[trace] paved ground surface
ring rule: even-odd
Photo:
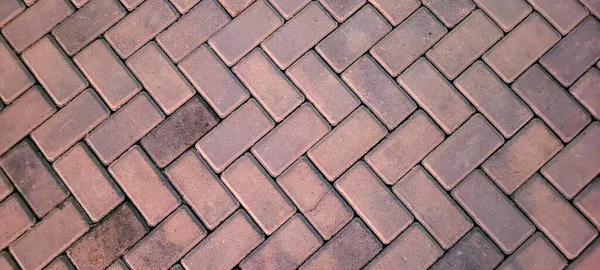
[[[0,0],[0,269],[51,269],[296,269],[425,269],[600,269],[600,70],[600,0],[334,0]]]

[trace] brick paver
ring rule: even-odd
[[[573,0],[527,0],[533,7],[537,11],[545,17],[561,34],[565,35],[568,33],[580,22],[588,15],[588,11],[584,7],[579,1]]]
[[[435,270],[448,269],[467,269],[471,268],[480,269],[492,269],[502,261],[503,257],[502,253],[479,228],[474,228],[455,245],[440,259],[429,269]]]
[[[0,201],[9,196],[12,192],[14,188],[10,181],[2,171],[0,171]]]
[[[272,6],[287,20],[291,17],[297,12],[310,2],[310,0],[269,0]]]
[[[572,95],[589,111],[591,115],[597,119],[600,119],[600,71],[596,68],[590,68],[569,90]]]
[[[549,269],[562,269],[566,266],[567,262],[565,258],[562,255],[550,242],[542,233],[538,232],[532,236],[518,249],[503,262],[497,269],[501,270],[518,269],[520,268],[536,270]]]
[[[598,228],[600,228],[600,178],[597,178],[591,182],[584,190],[580,192],[578,196],[574,198],[573,203],[588,219],[591,222]]]
[[[477,5],[480,8],[491,18],[506,32],[510,31],[534,9],[524,0],[507,0],[503,1],[487,0],[473,0]]]
[[[570,269],[579,270],[592,269],[598,265],[600,256],[600,241],[596,240],[583,254],[570,265]]]
[[[63,256],[59,256],[52,262],[47,266],[43,269],[46,270],[69,270],[74,268],[74,267],[67,257]]]
[[[24,10],[25,10],[25,6],[21,0],[9,0],[2,2],[2,3],[0,7],[0,27],[4,26],[7,23],[12,19],[18,15]]]
[[[3,229],[0,234],[0,249],[4,249],[12,242],[34,225],[35,221],[35,217],[28,208],[21,197],[17,194],[13,194],[0,203],[0,225]]]
[[[369,0],[370,3],[377,8],[382,15],[395,27],[403,21],[420,6],[419,0]]]
[[[33,85],[35,80],[31,74],[11,49],[4,39],[5,38],[0,37],[0,57],[3,59],[0,63],[0,77],[6,78],[10,78],[10,80],[5,80],[0,86],[0,99],[7,103],[11,102]]]

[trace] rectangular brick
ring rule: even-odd
[[[157,36],[156,41],[163,49],[168,56],[176,63],[182,60],[194,50],[207,40],[219,30],[231,21],[228,15],[215,0],[206,0],[201,2],[168,28]]]
[[[369,0],[370,3],[377,8],[382,15],[394,26],[396,26],[399,24],[412,14],[416,9],[420,7],[420,0]]]
[[[178,67],[191,83],[221,118],[224,118],[251,96],[248,92],[238,80],[224,64],[218,58],[206,44],[202,46],[186,58],[186,59],[179,63]]]
[[[4,200],[7,196],[11,194],[14,189],[13,186],[9,180],[4,173],[0,170],[0,201]]]
[[[256,0],[218,0],[221,4],[228,12],[232,17],[234,17],[238,15],[254,2]]]
[[[21,0],[6,0],[1,3],[0,10],[0,27],[2,27],[11,20],[22,12],[26,7]]]
[[[20,192],[35,214],[40,218],[44,216],[56,206],[65,200],[69,194],[59,178],[53,172],[48,163],[35,146],[30,140],[24,140],[14,147],[0,159],[0,165],[6,174],[12,181],[16,189]]]
[[[436,122],[447,134],[452,133],[474,113],[475,109],[466,100],[444,77],[429,61],[422,57],[413,64],[403,73],[397,79],[399,83],[411,96]],[[436,91],[431,91],[431,89],[436,89]]]
[[[108,165],[124,152],[137,141],[156,126],[165,118],[162,112],[145,92],[142,92],[102,123],[85,138],[87,143],[104,165]]]
[[[337,23],[322,7],[318,2],[312,2],[305,8],[266,39],[261,45],[264,50],[281,69],[285,69],[289,66],[306,52],[337,27]]]
[[[272,117],[276,122],[280,122],[298,106],[304,101],[304,97],[298,90],[260,48],[256,48],[237,63],[232,69],[239,79],[248,89],[252,95]]]
[[[423,7],[416,11],[390,33],[380,41],[370,50],[370,54],[376,59],[391,76],[396,77],[416,60],[447,33],[447,29],[441,24],[427,8]]]
[[[245,211],[240,209],[232,215],[220,226],[210,234],[187,254],[181,261],[181,265],[188,269],[230,269],[234,267],[256,247],[264,240],[264,236],[260,230],[246,213]]]
[[[25,269],[40,269],[50,262],[76,240],[88,231],[89,225],[84,214],[79,208],[74,199],[69,199],[51,212],[41,221],[10,245],[9,249],[21,267]]]
[[[86,234],[82,237],[71,247],[67,251],[67,255],[78,269],[104,269],[142,238],[149,230],[143,220],[133,206],[127,202],[120,206]]]
[[[530,269],[534,270],[553,269],[563,269],[567,264],[567,262],[562,255],[548,240],[542,233],[537,232],[532,236],[497,268],[499,270],[505,270]]]
[[[444,134],[427,115],[424,111],[419,110],[406,120],[387,137],[367,154],[364,159],[386,184],[393,185],[413,167],[418,163],[431,151],[444,140]]]
[[[3,231],[0,231],[0,249],[4,249],[12,242],[34,225],[35,221],[35,217],[31,212],[21,197],[16,193],[0,203],[0,227]]]
[[[93,222],[98,222],[124,200],[124,195],[109,175],[106,170],[87,146],[82,142],[74,146],[57,160],[53,163],[53,167],[87,214]]]
[[[84,90],[88,85],[87,80],[73,64],[71,60],[67,57],[59,46],[49,35],[40,40],[23,53],[22,57],[26,65],[30,68],[37,79],[44,88],[48,94],[60,108],[66,104]]]
[[[452,191],[452,196],[505,253],[509,254],[513,252],[535,231],[535,227],[493,183],[482,171],[476,170],[471,174],[455,188]]]
[[[516,203],[531,220],[561,251],[568,259],[575,259],[593,239],[598,235],[598,231],[572,206],[540,175],[536,174],[513,194],[512,198]]]
[[[105,38],[122,58],[127,58],[149,41],[165,29],[179,17],[179,13],[169,4],[167,0],[146,0],[141,6],[129,14],[117,24],[105,33]]]
[[[269,0],[269,1],[274,8],[287,20],[291,18],[296,13],[310,2],[310,0]]]
[[[506,32],[510,31],[532,11],[532,7],[524,0],[506,0],[502,1],[492,0],[473,0],[477,5],[480,8],[486,12],[488,16],[494,20],[498,26],[502,28]]]
[[[443,251],[435,241],[419,223],[414,223],[408,228],[382,251],[382,252],[364,268],[368,270],[377,269],[426,269],[434,263],[438,258],[442,256]]]
[[[154,227],[175,209],[179,206],[181,200],[179,196],[172,187],[169,182],[155,166],[139,146],[136,145],[131,148],[108,167],[108,171],[114,178],[133,203],[150,226]]]
[[[311,160],[320,170],[329,181],[333,181],[351,166],[370,149],[378,143],[387,133],[386,129],[363,105],[356,110],[308,151],[308,156]]]
[[[558,152],[564,147],[559,139],[555,137],[542,121],[536,118],[531,121],[510,140],[484,162],[481,167],[490,178],[507,194],[511,194]]]
[[[597,17],[600,17],[600,2],[596,0],[580,0],[581,3],[585,5],[588,10],[594,15]]]
[[[114,263],[109,266],[106,270],[129,270],[129,269],[125,263],[120,259],[117,259]]]
[[[298,87],[303,92],[306,97],[327,120],[332,125],[336,125],[340,122],[357,107],[360,105],[360,101],[342,81],[318,55],[318,54],[311,50],[298,60],[286,70],[286,74]]]
[[[446,190],[450,190],[455,187],[458,183],[482,163],[497,149],[505,142],[503,138],[480,114],[476,114],[451,135],[425,158],[422,162],[423,166],[427,169]]]
[[[51,31],[57,41],[62,47],[68,55],[72,56],[102,34],[126,15],[126,11],[117,0],[91,0],[91,1],[65,20],[58,26]]]
[[[196,148],[202,155],[207,162],[217,173],[221,172],[230,164],[248,149],[274,127],[274,122],[255,100],[251,99],[239,108],[202,138],[196,145]]]
[[[359,218],[355,218],[304,263],[300,268],[301,270],[316,269],[360,269],[381,251],[382,245],[368,228]]]
[[[284,21],[272,7],[264,0],[258,0],[232,21],[224,27],[207,41],[227,66],[232,66],[255,47],[261,43],[265,38],[282,25]]]
[[[10,103],[28,89],[35,83],[35,79],[21,61],[15,54],[12,49],[0,35],[0,58],[3,59],[0,63],[0,77],[5,78],[10,78],[10,80],[3,80],[3,82],[0,86],[0,99],[6,103]]]
[[[323,58],[336,72],[340,73],[344,70],[363,54],[366,52],[390,31],[391,27],[387,22],[371,5],[367,5],[360,10],[318,44],[315,49]]]
[[[573,0],[528,0],[528,2],[554,26],[561,34],[565,35],[567,34],[588,15],[588,11],[584,7],[579,1]]]
[[[330,126],[319,114],[310,103],[305,103],[252,147],[252,152],[257,159],[272,176],[277,176],[307,151],[324,136],[331,130]]]
[[[560,34],[549,25],[539,14],[534,12],[530,15],[513,30],[483,55],[482,58],[506,83],[511,83],[530,66],[555,44],[560,40]]]
[[[101,39],[93,42],[73,57],[74,62],[86,77],[97,92],[111,110],[115,111],[119,108],[140,91],[142,87],[133,75],[104,40]]]
[[[18,54],[22,52],[53,29],[57,25],[72,14],[75,10],[69,0],[40,0],[35,4],[25,10],[2,28],[2,33]]]
[[[184,14],[186,13],[199,2],[201,1],[199,0],[170,0],[171,4],[180,12],[178,13]]]
[[[580,103],[587,109],[589,113],[597,119],[600,119],[600,70],[594,67],[592,67],[581,77],[577,81],[574,85],[570,87],[569,91],[577,100]]]
[[[214,172],[210,168],[196,151],[192,149],[186,152],[164,170],[165,174],[189,206],[209,230],[213,230],[224,220],[239,207],[239,203]]]
[[[454,79],[493,45],[503,36],[502,31],[480,10],[476,10],[437,43],[427,52],[426,57],[449,79]]]
[[[598,265],[600,264],[600,240],[596,240],[594,243],[589,246],[587,250],[583,253],[575,260],[571,264],[569,269],[578,270],[594,269]]]
[[[198,220],[186,206],[181,206],[171,214],[134,247],[125,254],[124,260],[132,270],[139,269],[165,269],[173,265],[206,236],[207,232]]]
[[[476,7],[474,3],[470,0],[422,0],[423,5],[430,9],[448,28],[453,28],[473,11]]]
[[[21,269],[19,267],[12,257],[7,251],[2,251],[4,252],[0,252],[0,268],[2,269],[13,270],[17,270]]]
[[[600,230],[600,178],[597,177],[584,189],[574,198],[573,203],[579,210],[591,222]]]
[[[302,157],[277,178],[277,182],[281,188],[295,204],[301,212],[325,240],[328,240],[340,230],[352,219],[354,212],[307,158]]]
[[[335,183],[335,187],[340,193],[383,243],[388,244],[413,222],[413,217],[403,205],[394,196],[386,186],[364,162],[359,161],[338,179]]]
[[[480,112],[502,133],[505,138],[511,137],[531,119],[534,114],[524,102],[486,65],[481,61],[476,61],[473,65],[461,74],[458,78],[454,80],[454,85],[477,109]]]
[[[421,166],[416,166],[393,186],[392,190],[404,205],[414,214],[416,218],[428,231],[444,249],[450,248],[464,235],[473,227],[473,223],[464,212]]]
[[[296,214],[291,218],[279,229],[243,260],[240,264],[240,269],[295,269],[323,244],[323,240],[319,236],[303,217],[301,214]]]
[[[222,180],[252,217],[265,234],[270,235],[293,215],[296,210],[296,208],[283,193],[280,189],[259,164],[250,154],[245,154],[236,161],[225,171],[221,175]]]
[[[146,0],[120,0],[123,5],[130,11],[134,10],[135,8],[143,2]]]
[[[359,9],[367,0],[319,0],[324,7],[340,22],[344,21]]]
[[[44,270],[69,270],[74,269],[74,267],[69,260],[68,258],[63,255],[58,257],[52,261],[49,265],[44,268]]]
[[[54,104],[46,94],[42,88],[38,86],[34,86],[1,111],[0,112],[0,126],[7,127],[11,127],[0,132],[0,155],[6,153],[11,147],[17,143],[56,112],[56,108]]]
[[[435,263],[430,269],[433,270],[456,269],[494,269],[503,259],[503,254],[489,239],[480,229],[474,228],[455,245],[451,249],[446,252],[444,256]]]

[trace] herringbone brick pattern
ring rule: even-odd
[[[0,269],[362,269],[600,269],[600,0],[85,0],[0,0]]]

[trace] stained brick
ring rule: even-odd
[[[25,6],[21,0],[5,0],[7,1],[3,1],[0,5],[0,27],[4,26],[5,24],[9,22],[15,17],[21,13],[25,8]]]
[[[591,121],[591,117],[559,84],[554,81],[550,75],[543,70],[540,66],[536,64],[530,68],[518,79],[512,84],[512,88],[532,109],[540,118],[544,120],[561,139],[566,142],[570,141]]]
[[[320,57],[315,52],[311,50],[285,71],[289,77],[298,87],[303,92],[306,97],[327,120],[331,125],[336,125],[340,122],[360,104],[360,101],[352,92]]]
[[[581,3],[585,5],[588,10],[597,17],[600,17],[600,2],[596,0],[580,0]]]
[[[179,13],[183,14],[187,13],[190,9],[200,2],[202,0],[170,0],[171,4],[179,11]]]
[[[567,262],[562,255],[548,240],[542,233],[538,232],[532,236],[497,268],[499,270],[506,270],[529,269],[533,270],[556,269],[562,269],[566,266]]]
[[[43,269],[46,270],[70,270],[75,269],[67,257],[64,256],[60,256],[55,259],[47,266]]]
[[[600,119],[600,70],[593,67],[586,72],[569,90],[572,96],[573,95],[596,119]]]
[[[167,55],[175,62],[181,61],[184,57],[188,55],[195,49],[205,42],[214,34],[223,27],[231,20],[227,14],[220,6],[216,0],[205,0],[198,4],[179,20],[157,36],[156,41],[164,50]]]
[[[176,10],[165,0],[147,0],[138,8],[129,14],[105,34],[105,38],[122,58],[127,58],[176,20],[179,16]]]
[[[418,8],[420,7],[420,2],[417,0],[369,0],[370,3],[377,8],[382,15],[395,27],[403,21]]]
[[[33,73],[49,95],[58,106],[62,107],[84,90],[88,85],[87,81],[77,68],[73,65],[72,61],[67,57],[59,46],[49,35],[40,40],[23,53],[22,57],[26,65],[31,69]]]
[[[385,127],[362,105],[307,152],[308,156],[320,170],[328,180],[332,181],[339,176],[354,163],[387,134]]]
[[[142,137],[156,126],[164,119],[164,115],[156,105],[146,93],[143,92],[134,98],[118,111],[102,123],[86,137],[86,142],[95,153],[104,165],[108,165]]]
[[[511,194],[549,160],[557,153],[561,150],[563,146],[559,139],[555,137],[549,129],[544,125],[542,121],[536,118],[531,121],[510,140],[484,162],[481,166],[487,175],[507,194]]]
[[[11,194],[14,189],[13,186],[9,180],[4,173],[0,170],[0,201],[4,200],[7,196]]]
[[[238,15],[254,2],[256,0],[218,0],[221,4],[228,12],[232,17],[234,17]]]
[[[232,213],[239,207],[239,203],[216,175],[196,151],[192,149],[183,154],[175,161],[164,170],[165,174],[190,207],[210,231],[215,228]]]
[[[600,240],[596,240],[586,251],[579,256],[579,258],[572,262],[569,269],[576,270],[588,270],[593,269],[600,264]]]
[[[0,267],[1,269],[14,270],[19,270],[20,268],[8,252],[4,251],[0,253]]]
[[[543,15],[561,34],[566,35],[580,22],[588,15],[588,11],[576,0],[527,0],[535,9],[537,11]]]
[[[390,31],[391,27],[387,22],[371,5],[367,5],[360,10],[318,44],[315,49],[323,58],[336,72],[340,73],[366,52]]]
[[[14,53],[11,48],[0,35],[0,58],[3,59],[0,63],[0,77],[5,78],[10,78],[10,80],[3,79],[3,82],[0,86],[0,99],[7,103],[11,102],[24,92],[35,83],[35,79],[19,59]]]
[[[340,230],[351,220],[354,214],[352,210],[336,191],[310,162],[306,157],[302,157],[282,174],[277,178],[277,182],[281,188],[289,197],[294,203],[300,211],[321,235],[323,239],[328,240]]]
[[[35,221],[35,217],[31,212],[28,207],[18,194],[15,193],[0,203],[0,228],[3,228],[0,232],[0,249],[4,249],[12,242],[34,225]]]
[[[269,0],[271,4],[286,20],[291,18],[296,13],[299,11],[306,5],[311,1],[309,0]]]
[[[423,5],[430,9],[447,27],[452,28],[455,26],[471,13],[476,7],[474,3],[470,0],[422,0]]]
[[[270,5],[263,0],[258,0],[236,18],[224,27],[216,34],[209,39],[208,43],[228,66],[232,66],[245,55],[249,52],[280,26],[285,22]]]
[[[489,17],[493,19],[498,25],[500,27],[506,32],[510,31],[533,10],[531,6],[524,0],[507,0],[503,1],[489,0],[473,0],[479,7],[487,13]]]
[[[106,31],[110,27],[126,15],[126,11],[117,0],[92,0],[80,9],[74,14],[61,23],[60,25],[52,30],[52,34],[56,37],[57,42],[62,46],[67,54],[72,56],[96,38]]]
[[[69,0],[40,0],[35,4],[25,10],[2,28],[2,32],[7,40],[18,53],[25,51],[24,50],[46,34],[62,21],[75,11]]]
[[[481,61],[477,61],[473,65],[454,80],[454,85],[491,123],[495,127],[507,138],[511,137],[532,118],[534,114],[524,102],[507,86],[500,79],[490,68]]]
[[[412,97],[436,122],[447,134],[452,133],[476,111],[465,99],[443,76],[429,61],[422,57],[413,64],[403,73],[397,79],[400,84]],[[436,91],[431,91],[431,89],[436,89]]]
[[[107,214],[124,200],[124,196],[113,180],[108,174],[102,165],[88,147],[83,143],[78,143],[72,148],[53,163],[53,167],[93,222],[98,222]]]
[[[493,269],[503,260],[503,254],[489,239],[480,229],[474,228],[455,245],[440,259],[429,269],[435,270],[450,269]]]
[[[88,233],[81,238],[67,251],[67,255],[78,269],[104,269],[142,238],[149,230],[133,206],[129,203],[124,203],[104,219]]]
[[[600,178],[596,178],[582,191],[576,196],[572,203],[579,209],[581,213],[587,217],[590,222],[592,222],[600,231]]]
[[[560,36],[538,13],[532,13],[512,31],[501,40],[483,55],[483,59],[506,83],[511,83],[523,72],[547,51],[560,40]]]
[[[180,197],[173,189],[167,180],[153,164],[140,147],[136,145],[131,148],[117,160],[108,167],[108,170],[130,199],[150,226],[154,227],[170,213],[180,204]]]

